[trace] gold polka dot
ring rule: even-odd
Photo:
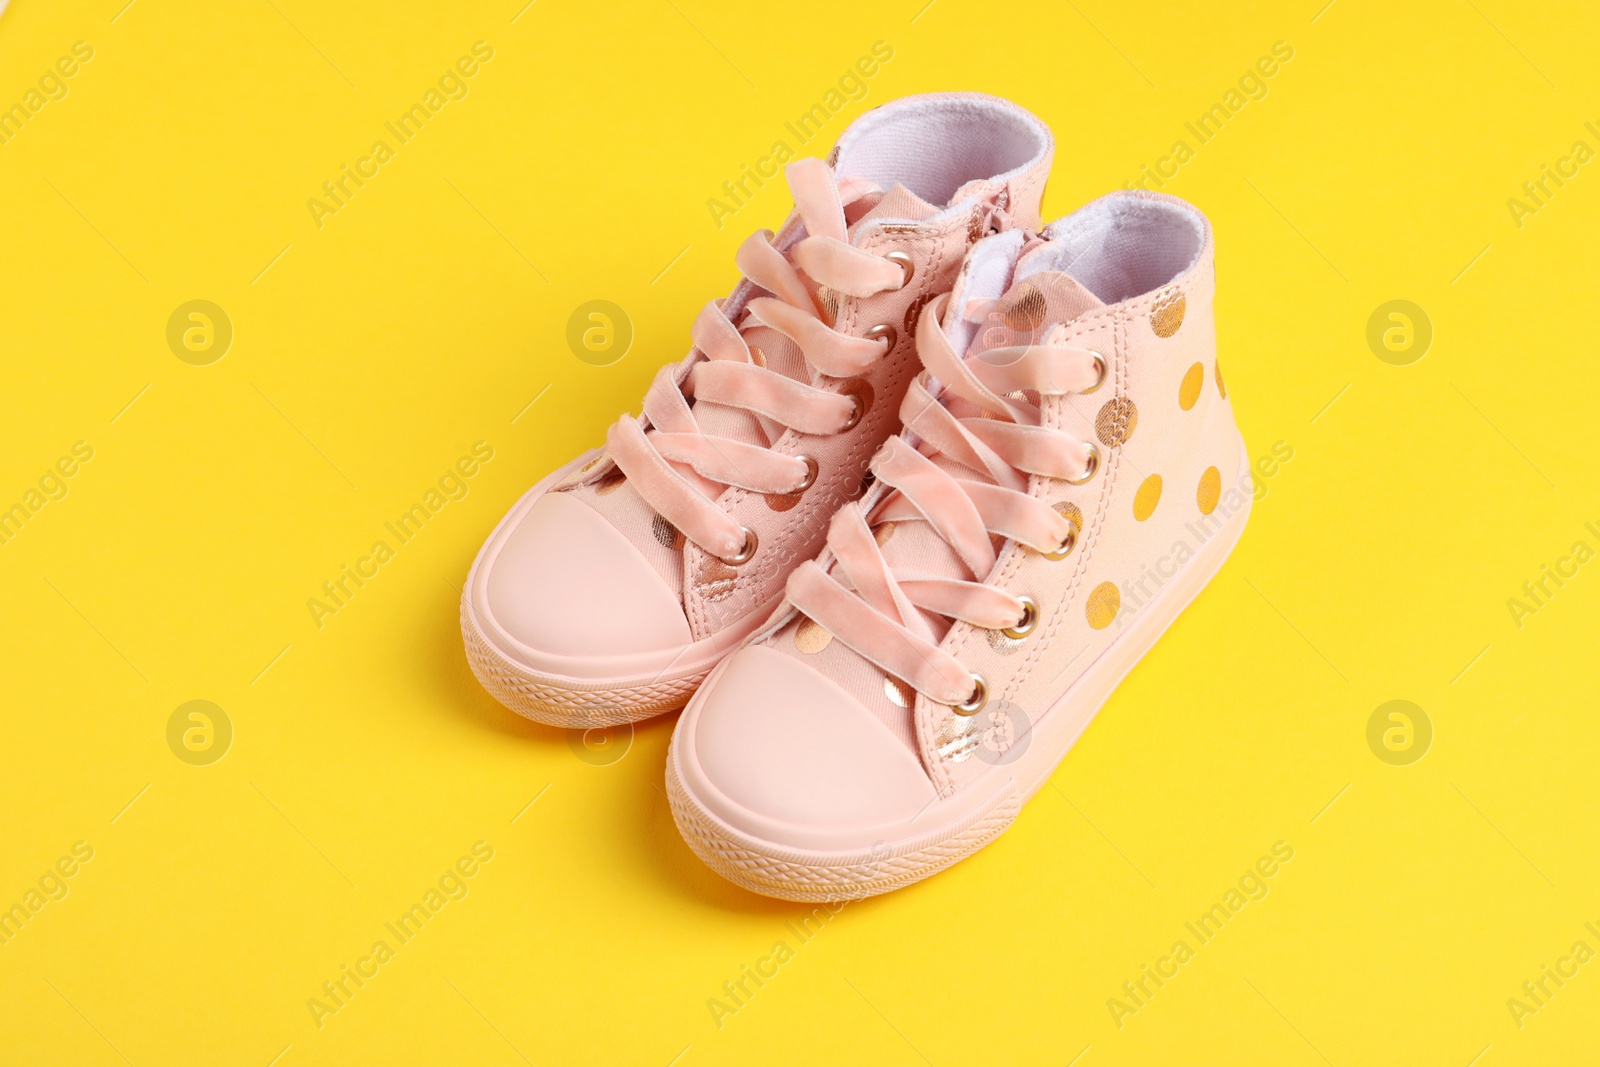
[[[999,313],[1003,322],[1014,330],[1032,331],[1042,324],[1047,311],[1045,295],[1033,282],[1023,282],[1005,295],[1000,302]]]
[[[1217,467],[1211,466],[1204,471],[1199,482],[1197,492],[1197,503],[1202,514],[1210,515],[1218,503],[1221,490],[1221,482],[1220,473]]]
[[[891,703],[903,708],[909,708],[913,705],[915,698],[915,691],[905,682],[895,677],[886,675],[884,681],[884,688],[885,696]]]
[[[1182,324],[1186,306],[1185,298],[1182,292],[1174,292],[1158,299],[1152,308],[1150,320],[1152,330],[1158,337],[1167,338],[1175,334]]]
[[[1220,370],[1220,363],[1214,363],[1214,375],[1219,393],[1225,400],[1227,396],[1224,382]]]
[[[652,526],[652,531],[655,538],[663,547],[672,548],[680,547],[682,543],[682,535],[673,524],[658,514],[653,517]]]
[[[1122,444],[1132,436],[1137,423],[1137,411],[1133,402],[1125,397],[1115,397],[1102,406],[1096,418],[1096,433],[1101,443],[1109,448]]]
[[[734,568],[711,555],[707,554],[701,562],[696,582],[697,589],[705,598],[714,602],[725,599],[735,591],[738,573]]]
[[[802,617],[795,631],[794,640],[796,646],[802,653],[813,654],[820,652],[828,646],[833,639],[832,633],[808,617]]]
[[[1145,521],[1152,515],[1160,499],[1162,488],[1162,477],[1158,474],[1153,474],[1142,482],[1136,493],[1133,508],[1136,521]]]
[[[1076,504],[1066,501],[1058,501],[1051,505],[1052,509],[1070,522],[1078,532],[1083,529],[1083,518],[1081,510]]]
[[[835,324],[840,308],[840,297],[837,291],[825,286],[820,286],[817,291],[816,298],[824,314],[824,323],[831,327]]]
[[[1023,641],[1008,637],[999,630],[985,630],[984,632],[988,643],[993,650],[1001,655],[1011,655],[1018,651],[1023,645]]]
[[[984,235],[986,218],[986,213],[980,208],[975,208],[969,220],[967,235],[967,243],[971,244],[979,239]],[[967,265],[963,264],[964,272]]]
[[[1186,372],[1180,384],[1179,399],[1180,408],[1185,411],[1191,410],[1195,405],[1202,389],[1204,373],[1202,364],[1194,363]]]
[[[896,528],[896,523],[892,522],[883,522],[874,527],[872,532],[875,541],[880,547],[886,545],[893,535]]]
[[[1120,592],[1114,583],[1107,581],[1100,584],[1091,592],[1086,603],[1086,615],[1089,625],[1096,630],[1104,629],[1111,624],[1120,608]]]

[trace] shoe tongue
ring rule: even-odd
[[[855,204],[846,207],[846,213],[849,224],[849,236],[854,239],[866,223],[884,219],[923,221],[937,215],[943,209],[924,200],[900,183],[895,183],[872,204],[870,208],[858,217],[852,209]]]
[[[978,323],[965,359],[1001,347],[1023,345],[1042,339],[1051,326],[1071,322],[1087,312],[1106,305],[1067,272],[1054,269],[1042,269],[1013,281],[996,304],[990,305]],[[883,553],[891,568],[898,572],[965,577],[965,568],[950,546],[925,522],[901,523],[893,538],[883,545]],[[931,457],[935,465],[958,477],[990,482],[987,473],[972,470],[941,454]],[[951,623],[948,619],[925,612],[925,616],[941,640]],[[1025,270],[1030,256],[1024,255],[1017,265],[1017,273]]]

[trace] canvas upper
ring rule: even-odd
[[[859,897],[917,880],[973,852],[1010,824],[1019,806],[1048,776],[1113,688],[1220,566],[1244,526],[1251,495],[1249,469],[1215,356],[1211,227],[1192,206],[1160,194],[1129,192],[1106,196],[1034,235],[1012,230],[978,243],[953,291],[918,332],[926,371],[902,404],[906,429],[874,458],[875,490],[833,518],[826,551],[790,576],[787,610],[712,675],[676,726],[668,774],[678,825],[696,851],[721,873],[757,891],[798,899]]]
[[[898,404],[919,368],[913,331],[920,309],[952,285],[968,248],[984,234],[1016,224],[1034,226],[1053,147],[1047,128],[1018,107],[990,96],[956,93],[908,97],[866,113],[845,132],[828,160],[796,160],[786,170],[798,207],[777,235],[760,231],[742,246],[737,261],[745,278],[727,299],[706,304],[695,321],[691,354],[659,373],[639,416],[626,416],[611,428],[606,449],[580,457],[522,498],[481,551],[463,599],[463,627],[474,670],[496,696],[516,710],[544,721],[583,725],[629,721],[681,705],[706,672],[776,608],[791,569],[821,549],[830,516],[842,502],[859,497],[873,451],[898,428]]]

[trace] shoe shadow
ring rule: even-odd
[[[636,844],[639,871],[647,880],[641,891],[673,897],[698,907],[732,914],[782,919],[811,910],[801,905],[760,896],[734,885],[712,871],[690,849],[677,829],[666,792],[665,773],[667,751],[679,715],[675,713],[636,724],[632,747],[624,761],[627,773],[619,776],[619,787],[627,790],[631,801],[622,809],[631,814],[627,824],[613,827],[619,840],[632,839]]]
[[[740,888],[713,872],[689,849],[677,829],[666,794],[665,759],[678,714],[672,713],[629,725],[584,731],[548,726],[526,718],[503,706],[481,686],[468,664],[459,631],[450,612],[450,590],[442,589],[434,615],[453,620],[419,637],[425,646],[416,649],[441,709],[468,729],[487,732],[510,744],[534,746],[544,758],[589,765],[588,769],[611,777],[608,786],[626,794],[612,810],[624,813],[609,828],[595,827],[636,859],[630,866],[641,878],[639,893],[667,895],[699,907],[731,914],[768,917],[780,921],[810,915],[816,905],[768,898]]]

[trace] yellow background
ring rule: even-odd
[[[17,901],[79,840],[95,854],[0,952],[0,1059],[7,1063],[906,1063],[1568,1064],[1593,1061],[1600,1032],[1600,962],[1591,962],[1519,1029],[1505,1003],[1600,923],[1595,639],[1600,633],[1600,563],[1589,563],[1518,629],[1506,602],[1600,523],[1594,322],[1600,164],[1590,163],[1519,229],[1506,202],[1600,123],[1596,20],[1588,4],[1462,0],[1204,4],[831,3],[803,13],[719,0],[427,4],[17,0],[0,21],[0,103],[11,104],[80,39],[95,55],[0,153],[0,506],[15,503],[80,439],[95,454],[1,551],[0,906]],[[516,496],[637,403],[655,367],[682,354],[697,307],[731,287],[736,243],[789,208],[775,183],[718,230],[705,204],[881,39],[895,53],[808,150],[819,154],[862,109],[917,90],[979,89],[1012,97],[1050,122],[1059,141],[1047,219],[1138,175],[1281,39],[1295,56],[1168,185],[1216,224],[1220,359],[1252,454],[1292,446],[1226,570],[1123,686],[1009,834],[977,857],[913,889],[846,907],[803,946],[787,929],[806,909],[745,895],[704,869],[677,837],[661,787],[670,718],[589,748],[501,709],[472,680],[459,643],[457,591],[477,546]],[[319,630],[305,604],[480,439],[495,455],[428,527]],[[480,39],[495,57],[345,208],[317,228],[305,204]],[[1250,905],[1120,1029],[1106,1005],[1279,840],[1295,854]],[[495,854],[427,927],[319,1029],[306,1004],[480,840]],[[576,360],[563,339],[568,314],[589,299],[615,300],[637,330],[627,358],[601,369]],[[1378,361],[1364,339],[1372,310],[1397,297],[1425,308],[1436,334],[1424,359],[1402,368]],[[1408,767],[1380,762],[1365,740],[1372,710],[1391,698],[1415,701],[1433,723],[1432,750]],[[236,336],[220,362],[192,367],[167,348],[167,317],[194,298],[225,308]],[[213,700],[233,723],[232,749],[209,767],[180,762],[165,740],[174,708]],[[782,939],[796,957],[719,1028],[706,1002]]]

